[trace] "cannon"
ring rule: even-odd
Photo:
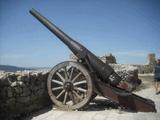
[[[117,86],[121,83],[121,78],[108,64],[104,63],[95,55],[81,44],[74,40],[70,37],[54,24],[49,21],[48,19],[43,16],[37,11],[31,8],[30,13],[46,27],[66,45],[78,58],[77,62],[73,61],[67,61],[60,63],[51,69],[48,76],[47,83],[48,94],[55,105],[59,108],[65,110],[78,110],[84,108],[84,106],[88,105],[91,100],[97,95],[103,96],[103,97],[107,98],[123,107],[130,109],[134,111],[151,112],[156,112],[155,105],[153,101],[139,96]]]

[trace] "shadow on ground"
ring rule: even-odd
[[[124,111],[128,112],[135,113],[135,111],[129,109],[121,106],[117,103],[114,102],[110,100],[105,98],[106,99],[102,98],[104,99],[99,98],[97,99],[98,98],[95,99],[89,103],[89,104],[85,110],[83,111],[98,111],[111,110],[116,109],[114,110]]]
[[[112,109],[119,109],[119,105],[107,99],[98,99],[100,98],[92,100],[87,106],[82,109],[78,111],[103,111],[109,109],[107,110]],[[34,117],[38,116],[42,114],[44,114],[54,109],[54,110],[58,110],[58,109],[53,107],[53,109],[50,105],[50,107],[45,108],[36,112],[28,114],[29,115],[21,116],[22,117],[16,120],[30,120]],[[61,109],[60,111],[62,111]]]
[[[104,99],[96,99],[92,100],[89,104],[88,106],[87,104],[85,111],[100,111],[108,109],[118,109],[120,107],[117,103],[110,101],[112,100]]]
[[[111,100],[106,99],[97,97],[97,98],[93,100],[87,105],[82,109],[78,111],[101,111],[115,109],[122,111],[132,112],[134,112],[127,109],[125,109],[121,107],[116,103],[111,101]],[[53,107],[52,109],[52,107],[48,107],[48,108],[43,109],[33,114],[29,114],[31,115],[25,118],[27,119],[24,120],[31,120],[32,118],[48,112],[54,109],[55,110],[61,111],[63,110],[59,110]]]

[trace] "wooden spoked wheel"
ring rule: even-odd
[[[79,109],[87,105],[90,100],[92,96],[93,90],[93,85],[90,74],[89,73],[87,69],[81,64],[77,62],[67,61],[57,65],[50,71],[47,82],[48,92],[51,99],[56,106],[61,109],[66,110],[72,110]]]

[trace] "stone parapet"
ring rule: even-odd
[[[28,72],[30,73],[25,72],[7,73],[4,72],[0,77],[0,118],[3,119],[9,119],[17,117],[23,115],[21,114],[29,113],[42,108],[51,104],[47,91],[47,85],[46,87],[48,72]]]

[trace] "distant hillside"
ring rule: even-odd
[[[8,65],[0,65],[0,70],[7,72],[13,72],[27,70],[34,70],[31,68],[20,67]]]

